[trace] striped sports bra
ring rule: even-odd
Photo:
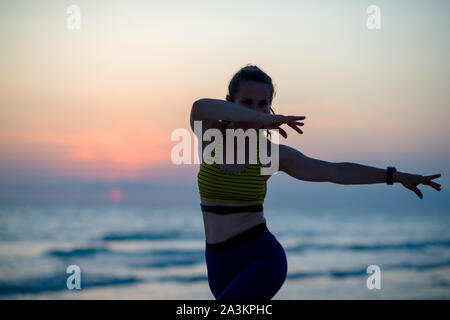
[[[221,202],[241,204],[263,204],[267,189],[265,176],[261,175],[260,170],[262,166],[259,157],[259,143],[257,143],[257,160],[255,164],[250,163],[245,169],[235,173],[224,172],[215,161],[211,165],[203,161],[197,176],[198,186],[201,200],[213,202]],[[221,148],[224,141],[219,141],[217,148]],[[215,156],[215,150],[212,150],[211,157]],[[225,129],[222,128],[223,137],[225,137]],[[225,127],[228,128],[230,123]]]

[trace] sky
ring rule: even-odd
[[[6,186],[18,183],[34,185],[53,181],[78,182],[117,182],[195,184],[198,164],[173,165],[170,151],[178,143],[170,140],[172,131],[183,128],[190,131],[189,116],[192,103],[199,98],[225,99],[228,84],[234,73],[247,64],[255,64],[272,77],[277,92],[271,107],[279,114],[306,116],[302,136],[287,128],[288,138],[280,141],[311,157],[333,162],[352,162],[383,168],[392,164],[400,171],[426,175],[440,173],[443,192],[450,172],[450,94],[448,87],[450,76],[450,2],[446,1],[199,1],[80,1],[18,1],[0,2],[0,35],[2,39],[0,85],[0,181]],[[369,30],[366,23],[370,15],[365,11],[370,4],[380,7],[381,29]],[[81,14],[81,28],[72,30],[67,27],[69,5],[79,6]],[[277,181],[281,184],[295,184],[282,173]]]

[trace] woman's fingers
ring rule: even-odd
[[[302,120],[306,118],[305,116],[292,116],[276,115],[274,122],[265,125],[265,128],[270,129],[277,129],[279,130],[281,135],[285,138],[287,138],[287,133],[282,128],[281,130],[281,125],[286,124],[288,125],[299,133],[303,135],[303,131],[299,128],[297,127],[305,125],[301,122],[298,120]]]
[[[432,186],[441,187],[441,186],[440,184],[430,180],[425,181],[423,184],[426,184]]]
[[[421,200],[423,197],[422,192],[416,187],[414,187],[413,191],[418,195]]]
[[[403,182],[402,181],[402,185],[406,188],[412,190],[421,200],[423,197],[422,193],[416,186],[418,185],[414,183],[414,184]]]
[[[270,129],[274,129],[279,131],[279,135],[280,133],[285,139],[287,138],[287,134],[285,130],[278,126],[279,127],[273,127]],[[266,128],[269,129],[271,128]]]
[[[425,185],[426,185],[430,186],[439,191],[441,191],[441,185],[432,181],[427,181],[422,183]]]
[[[291,122],[298,122],[299,120],[303,120],[307,118],[304,116],[282,116],[281,122],[282,121],[286,123]]]
[[[421,200],[423,197],[422,193],[417,187],[413,186],[406,185],[406,187],[416,193]]]
[[[305,124],[297,120],[305,119],[305,117],[303,116],[289,116],[287,117],[289,121],[286,121],[286,125],[287,124],[299,133],[303,135],[303,131],[297,126],[302,126]]]
[[[286,131],[280,128],[278,128],[280,134],[286,139],[287,137],[287,133],[285,132]]]
[[[285,139],[287,138],[287,134],[285,130],[280,127],[276,127],[272,129],[278,130],[279,134],[281,134]]]
[[[301,134],[303,133],[302,130],[298,128],[295,124],[288,123],[288,125]]]
[[[430,179],[434,179],[437,178],[441,176],[441,174],[433,174],[435,175],[424,176],[424,178],[432,180]]]
[[[304,116],[284,116],[290,120],[302,120],[307,118]]]
[[[441,185],[431,180],[437,178],[441,176],[441,174],[436,174],[427,176],[415,175],[408,175],[409,179],[402,181],[402,185],[406,188],[412,190],[420,199],[424,198],[422,192],[416,187],[422,184],[427,185],[439,191],[441,191]]]
[[[427,185],[434,188],[435,189],[439,191],[441,191],[441,186],[440,184],[430,180],[437,178],[441,176],[441,174],[433,174],[435,175],[424,176],[421,183],[425,185]]]

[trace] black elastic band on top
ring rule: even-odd
[[[232,206],[222,206],[216,205],[218,206],[206,205],[200,204],[202,210],[218,214],[229,214],[243,212],[259,212],[263,211],[263,206],[264,205],[260,204],[245,206],[240,206],[236,207]]]
[[[234,236],[233,237],[222,242],[211,244],[205,241],[205,249],[207,253],[214,254],[221,253],[236,247],[247,242],[260,235],[268,231],[269,231],[267,227],[266,222],[261,223],[248,229]]]

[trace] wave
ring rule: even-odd
[[[23,294],[37,294],[45,292],[69,290],[66,283],[68,275],[63,273],[64,274],[58,274],[41,277],[7,281],[0,281],[0,296]],[[81,289],[93,287],[119,285],[126,285],[140,282],[142,280],[134,277],[120,278],[112,276],[82,274],[81,279]]]
[[[174,231],[168,231],[164,232],[135,232],[113,233],[107,234],[100,238],[100,240],[107,241],[128,241],[132,240],[134,241],[157,240],[182,239],[200,239],[202,235],[198,234],[189,234],[184,232]]]
[[[450,259],[448,260],[440,261],[427,263],[419,264],[407,263],[403,263],[396,265],[396,268],[401,269],[411,269],[416,270],[423,271],[441,268],[445,267],[450,266]]]
[[[429,247],[450,247],[450,240],[442,240],[440,241],[425,241],[411,242],[389,243],[367,244],[329,244],[307,243],[303,243],[299,245],[292,246],[285,248],[285,252],[300,252],[308,250],[338,250],[361,251],[370,251],[393,250],[414,250],[423,249]]]
[[[112,250],[100,247],[87,247],[85,248],[75,248],[71,250],[50,250],[44,254],[61,259],[69,259],[73,260],[80,259],[88,259],[83,261],[84,264],[94,264],[123,265],[134,268],[164,268],[172,266],[181,266],[192,265],[200,263],[204,263],[204,250],[185,250],[163,249],[150,250],[128,251],[120,251]]]
[[[111,251],[105,248],[87,247],[89,248],[79,248],[68,250],[56,250],[48,251],[46,254],[48,255],[65,258],[78,257],[82,257],[91,256],[100,253],[106,253],[111,252]]]
[[[177,275],[173,275],[171,276],[166,276],[157,278],[158,283],[159,282],[174,282],[183,283],[200,282],[207,281],[208,279],[207,275],[193,275],[187,276]]]
[[[367,275],[366,268],[355,268],[357,269],[339,270],[334,269],[318,272],[304,272],[294,273],[288,274],[287,278],[295,279],[296,278],[304,278],[311,277],[328,276],[334,278],[341,278],[348,277],[363,276]],[[414,270],[423,271],[436,269],[450,266],[450,260],[441,261],[426,263],[399,263],[387,265],[381,265],[380,267],[381,271],[390,270]]]
[[[192,265],[206,262],[205,261],[204,251],[200,250],[173,250],[164,249],[160,250],[154,250],[146,252],[148,258],[135,263],[128,264],[133,267],[148,268],[163,268],[171,266],[179,266]]]

